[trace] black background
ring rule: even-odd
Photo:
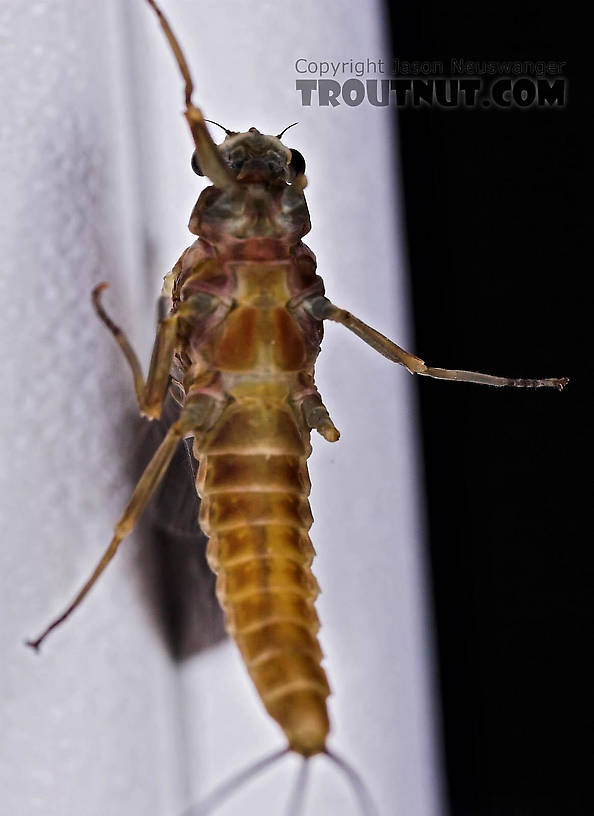
[[[591,814],[592,809],[592,676],[587,670],[591,641],[591,474],[585,445],[589,424],[591,304],[588,294],[592,265],[585,237],[591,232],[592,140],[588,50],[577,41],[585,22],[580,9],[532,2],[485,4],[457,0],[441,6],[422,0],[391,6],[392,53],[402,59],[503,59],[566,60],[569,98],[564,110],[405,110],[398,113],[417,353],[430,364],[524,377],[568,375],[572,379],[565,391],[499,389],[426,380],[417,383],[421,412],[430,526],[430,553],[436,618],[448,794],[452,816],[527,816]]]

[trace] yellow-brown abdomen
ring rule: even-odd
[[[319,622],[313,605],[319,589],[310,567],[314,553],[308,533],[312,520],[308,499],[309,485],[306,463],[309,448],[286,400],[246,398],[230,404],[201,446],[197,489],[202,498],[200,525],[210,539],[207,554],[210,566],[217,575],[217,593],[225,614],[227,629],[236,641],[257,690],[271,716],[280,724],[292,749],[306,756],[323,751],[329,730],[326,699],[330,691],[321,662],[322,654],[317,638]]]

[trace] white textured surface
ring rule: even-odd
[[[87,292],[99,279],[112,280],[111,301],[147,357],[160,279],[191,240],[185,226],[202,183],[189,170],[190,141],[181,116],[182,86],[154,19],[141,2],[87,3],[5,0],[0,9],[1,64],[2,286],[3,318],[0,325],[7,399],[2,399],[2,648],[0,773],[4,811],[11,813],[171,816],[229,774],[283,743],[277,728],[266,718],[230,643],[195,658],[178,671],[167,660],[138,587],[134,544],[130,541],[83,608],[36,659],[20,646],[69,597],[101,551],[128,492],[117,431],[133,404],[130,380],[111,340],[92,315]],[[319,605],[332,696],[333,746],[353,760],[374,793],[383,815],[434,816],[440,812],[438,770],[432,727],[430,642],[424,598],[413,411],[409,379],[340,327],[329,326],[318,368],[317,383],[343,438],[334,447],[317,438],[311,462],[315,570],[323,590]],[[188,54],[205,114],[236,130],[254,126],[273,134],[297,118],[300,123],[285,139],[306,156],[313,230],[305,240],[314,250],[330,297],[396,339],[406,340],[404,298],[391,167],[396,148],[388,109],[302,107],[294,87],[296,58],[329,59],[378,56],[383,43],[377,2],[239,2],[235,0],[170,0],[165,8]],[[222,813],[278,813],[295,773],[293,761],[240,792]],[[350,794],[335,770],[317,760],[305,813],[356,813]]]
[[[23,646],[70,598],[106,545],[129,490],[118,435],[132,403],[131,385],[112,341],[92,313],[89,294],[93,285],[104,278],[114,282],[113,297],[131,327],[142,314],[134,305],[131,293],[144,290],[135,241],[134,180],[129,171],[128,116],[121,84],[122,50],[120,12],[116,3],[91,3],[79,14],[80,3],[54,2],[5,2],[0,6],[2,127],[0,137],[2,189],[1,254],[2,441],[0,502],[2,545],[0,644],[0,811],[4,814],[45,816],[172,813],[179,804],[175,675],[153,630],[137,584],[134,543],[130,544],[74,618],[48,642],[39,658]],[[149,300],[133,295],[143,307]]]

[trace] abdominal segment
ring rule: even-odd
[[[325,673],[321,666],[322,654],[317,637],[319,622],[313,605],[319,590],[310,568],[314,552],[308,533],[313,520],[308,501],[310,486],[306,463],[310,449],[308,432],[300,428],[287,401],[251,398],[237,399],[227,407],[200,447],[200,466],[196,484],[201,500],[200,526],[210,538],[206,557],[217,578],[217,594],[224,611],[227,629],[237,643],[256,688],[268,711],[285,732],[291,748],[307,756],[323,751],[329,728],[326,699],[330,692]]]

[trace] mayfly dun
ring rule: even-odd
[[[327,298],[313,253],[301,240],[311,228],[306,201],[306,160],[297,149],[288,146],[287,125],[275,135],[262,133],[254,126],[239,132],[221,124],[226,137],[218,147],[213,140],[201,109],[194,101],[192,79],[182,49],[155,1],[146,1],[155,10],[185,83],[185,115],[194,144],[192,169],[212,183],[199,196],[188,226],[198,239],[184,252],[164,281],[162,311],[147,379],[124,331],[113,322],[102,299],[107,284],[99,284],[92,293],[96,312],[118,344],[130,368],[140,411],[148,419],[159,419],[166,394],[171,393],[182,409],[139,481],[100,562],[68,608],[28,645],[35,648],[78,607],[132,529],[165,473],[180,441],[192,437],[194,454],[200,463],[195,485],[201,498],[200,525],[209,538],[208,561],[217,576],[217,594],[225,614],[227,628],[237,645],[263,705],[285,735],[287,746],[270,761],[291,751],[306,759],[323,753],[347,774],[366,814],[374,811],[355,771],[327,746],[331,727],[326,703],[330,690],[322,660],[315,606],[318,586],[311,570],[313,548],[310,539],[309,478],[306,463],[312,429],[333,444],[340,437],[314,382],[314,364],[320,348],[325,320],[342,325],[387,359],[420,376],[497,386],[564,388],[566,378],[520,379],[430,366]]]

